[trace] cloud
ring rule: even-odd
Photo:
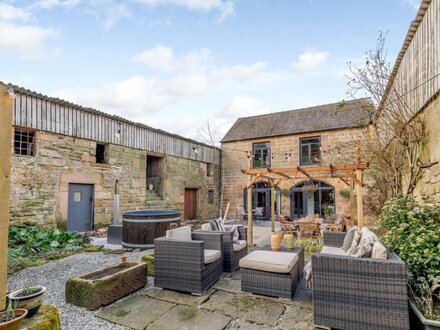
[[[219,0],[136,0],[139,2],[149,6],[156,6],[173,5],[182,7],[192,11],[203,11],[205,12],[215,10],[220,12],[219,22],[223,21],[234,13],[234,5],[233,1]]]
[[[297,61],[290,63],[290,67],[294,72],[299,73],[305,73],[314,71],[320,66],[326,62],[329,54],[329,52],[305,52],[300,54]]]
[[[106,30],[110,30],[116,23],[125,18],[127,18],[131,17],[131,12],[128,8],[128,7],[122,4],[114,4],[112,5],[107,5],[105,11],[105,18],[103,23]]]
[[[82,1],[80,0],[39,0],[41,1],[37,1],[34,5],[35,6],[46,9],[51,9],[55,7],[58,7],[71,8],[77,5]]]
[[[39,59],[53,56],[58,54],[59,50],[55,48],[51,48],[48,44],[48,40],[59,37],[59,33],[55,30],[51,28],[44,28],[32,25],[20,25],[12,23],[0,21],[0,53],[17,55],[24,59]]]
[[[32,14],[28,11],[21,8],[18,8],[11,5],[5,4],[1,4],[0,2],[0,20],[10,21],[17,20],[24,21],[28,21],[32,18]]]

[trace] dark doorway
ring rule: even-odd
[[[162,194],[162,189],[161,185],[162,185],[163,167],[162,163],[164,158],[155,156],[147,155],[146,179],[147,189],[153,188],[152,190],[158,194]]]
[[[266,182],[256,182],[252,187],[252,207],[254,215],[257,208],[262,208],[262,215],[255,215],[254,220],[270,220],[271,212],[271,192],[269,184]],[[281,206],[281,192],[279,188],[275,186],[275,214],[280,214]],[[247,209],[247,190],[245,188],[243,198],[244,196],[244,205],[246,211]]]
[[[89,184],[69,184],[68,201],[68,210],[67,229],[70,231],[75,231],[80,232],[89,231],[93,229],[93,185]]]
[[[328,207],[334,214],[335,210],[335,192],[334,187],[324,182],[315,180],[315,181],[306,180],[297,184],[291,188],[291,218],[301,218],[310,215],[319,214],[322,218],[324,215],[324,207]],[[303,187],[306,185],[310,185],[312,182],[316,187],[316,191],[303,191]]]
[[[188,220],[193,220],[197,218],[197,189],[185,189],[184,207],[184,211],[185,219]]]

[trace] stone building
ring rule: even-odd
[[[176,209],[182,211],[182,217],[189,219],[204,219],[217,217],[219,212],[220,150],[202,143],[115,116],[36,93],[17,86],[0,83],[0,97],[14,97],[13,110],[12,162],[11,167],[10,218],[12,224],[29,223],[58,226],[81,231],[99,227],[111,223],[113,218],[115,185],[119,186],[120,212],[138,209]]]
[[[389,135],[389,139],[392,139],[392,130],[389,126],[385,115],[388,110],[388,105],[393,104],[397,100],[403,104],[410,114],[406,120],[411,120],[419,115],[425,118],[426,130],[428,141],[424,147],[421,164],[422,172],[422,176],[413,193],[420,200],[440,202],[440,100],[439,96],[440,92],[440,0],[423,0],[416,16],[411,24],[395,64],[384,95],[379,106],[377,120],[375,120],[379,134],[383,136]]]
[[[357,156],[356,142],[361,138],[363,130],[371,125],[371,113],[365,109],[375,110],[369,98],[341,103],[337,103],[243,118],[239,118],[222,140],[222,180],[225,202],[230,202],[231,210],[236,210],[236,206],[244,206],[247,211],[246,185],[248,178],[240,169],[259,169],[263,168],[278,169],[300,166],[309,170],[315,166],[327,165],[352,164],[356,162]],[[297,218],[318,213],[322,216],[326,212],[351,215],[356,212],[351,206],[353,191],[349,181],[336,176],[329,178],[329,174],[317,173],[312,175],[313,180],[298,172],[289,179],[280,180],[275,190],[275,213]],[[271,212],[270,190],[267,180],[262,179],[252,185],[252,209],[262,208],[262,215],[258,217],[269,221]],[[314,192],[305,192],[301,187],[313,184],[317,187]],[[230,212],[230,217],[234,216],[234,212]]]

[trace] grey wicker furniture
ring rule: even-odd
[[[302,247],[298,247],[290,252],[297,254],[298,259],[289,273],[282,273],[246,268],[241,265],[241,290],[258,294],[283,298],[293,299],[296,289],[297,284],[302,276],[302,271],[304,263],[304,251]],[[269,251],[274,254],[285,253],[288,252],[277,252]]]
[[[243,257],[247,255],[248,249],[247,245],[242,249],[238,251],[234,251],[233,232],[231,231],[214,231],[223,234],[223,251],[224,269],[223,267],[224,272],[232,272],[236,271],[239,267],[239,260]],[[239,236],[239,240],[243,241],[247,241],[247,226],[238,226]],[[194,232],[200,232],[199,230]]]
[[[339,329],[390,329],[409,329],[408,303],[406,270],[405,263],[394,253],[388,253],[388,259],[358,258],[341,255],[314,253],[312,257],[312,264],[314,321],[315,325]],[[341,247],[346,233],[340,232],[324,232],[323,239],[323,245],[333,247]]]
[[[212,286],[220,277],[223,271],[223,248],[222,233],[214,232],[192,232],[192,241],[174,240],[161,237],[154,240],[155,266],[155,270],[154,285],[157,287],[197,294],[201,294]],[[205,264],[205,259],[204,251],[206,249],[217,250],[221,252],[221,257],[209,264]]]

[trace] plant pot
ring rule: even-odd
[[[16,316],[17,317],[12,320],[8,321],[9,322],[0,323],[0,329],[3,330],[16,330],[19,328],[20,324],[25,317],[27,316],[28,312],[26,309],[15,309]],[[7,312],[5,311],[1,312],[0,313],[0,317],[4,315]]]
[[[426,319],[416,306],[411,300],[409,300],[410,310],[410,321],[411,329],[430,330],[440,330],[440,321]]]
[[[295,239],[293,234],[285,234],[284,237],[284,246],[286,250],[292,250],[295,246]]]
[[[272,232],[271,239],[271,249],[274,251],[279,251],[281,247],[281,242],[282,236],[281,234],[273,233]]]
[[[11,306],[15,306],[16,303],[16,308],[22,308],[28,311],[26,318],[32,317],[33,315],[37,314],[40,307],[44,299],[44,293],[46,290],[46,288],[42,286],[39,286],[40,290],[38,292],[28,295],[24,296],[20,296],[24,289],[18,290],[13,292],[8,295],[11,301]]]

